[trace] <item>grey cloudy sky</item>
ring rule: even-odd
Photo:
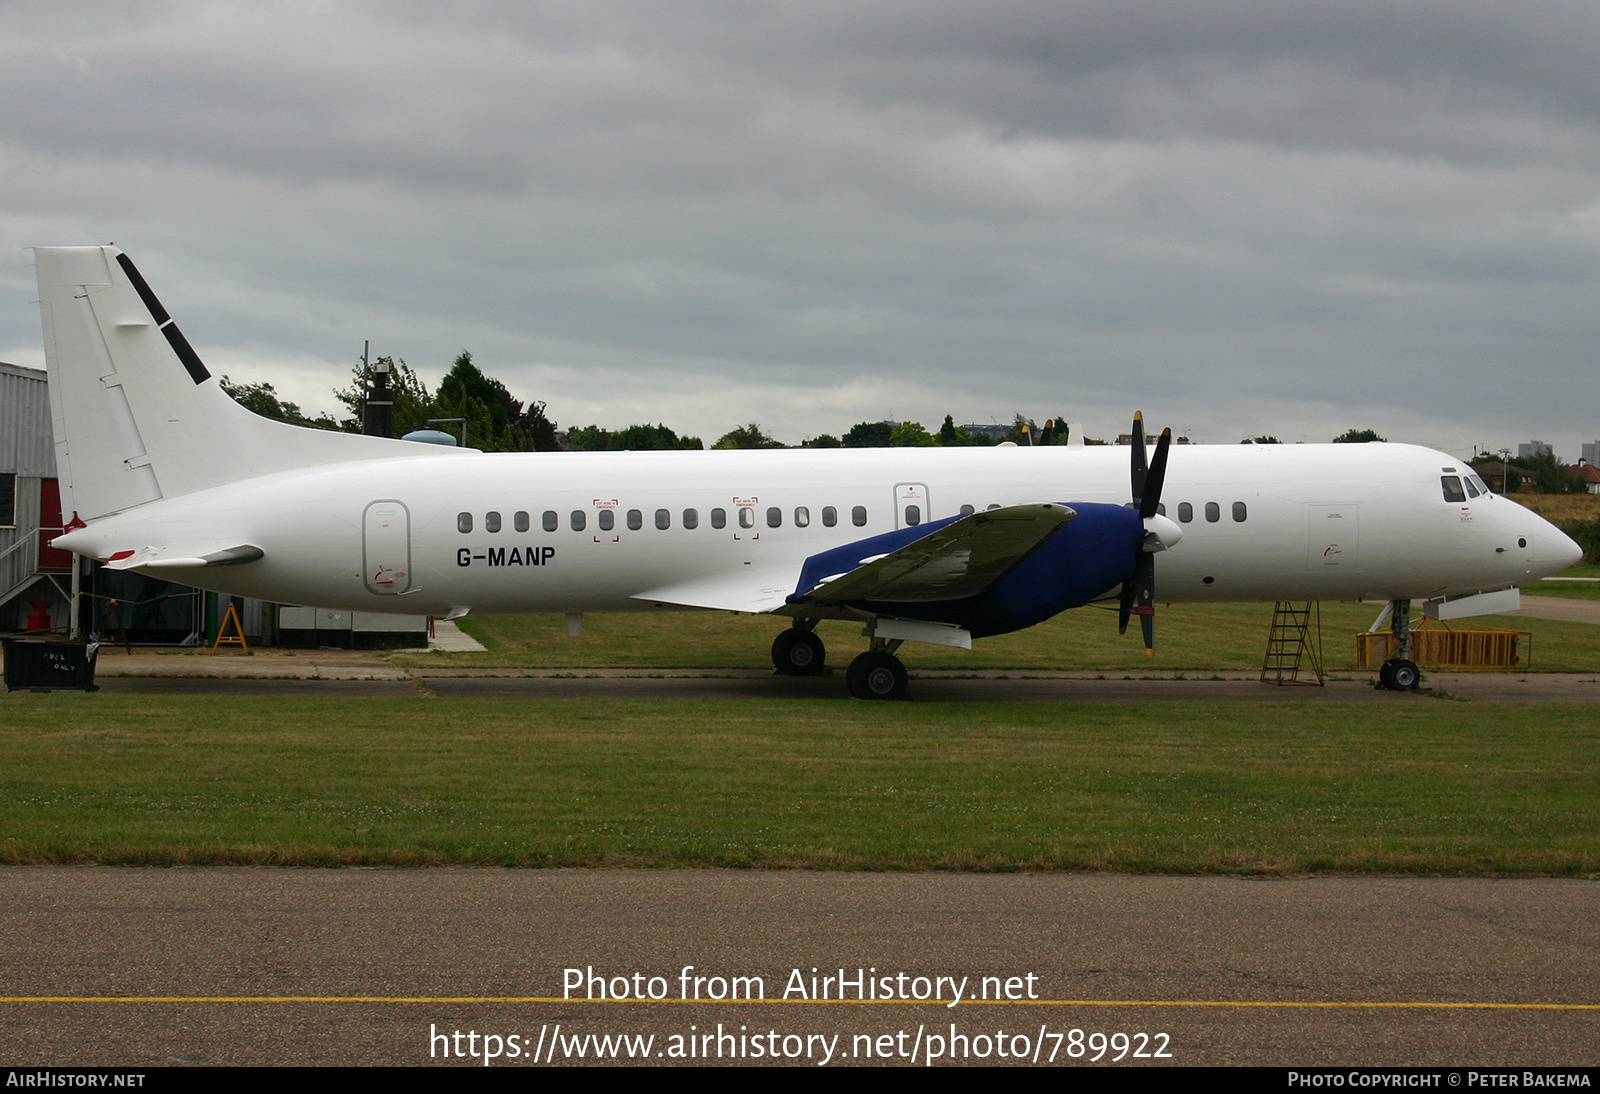
[[[460,348],[563,425],[658,421],[708,438],[755,419],[789,442],[868,419],[987,421],[1065,412],[1096,436],[1122,432],[1133,410],[1211,443],[1263,432],[1318,442],[1354,425],[1463,454],[1543,437],[1569,460],[1599,434],[1600,6],[1544,0],[1361,2],[735,3],[7,4],[0,13],[0,315],[0,359],[43,364],[28,246],[115,241],[129,252],[215,372],[269,382],[310,409],[331,409],[364,337],[436,382]]]

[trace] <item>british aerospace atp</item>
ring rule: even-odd
[[[1454,616],[1515,606],[1516,586],[1576,563],[1582,550],[1549,522],[1491,491],[1454,456],[1399,444],[1170,446],[1170,430],[1149,451],[1137,416],[1131,448],[1069,446],[617,453],[490,453],[296,427],[256,416],[235,403],[221,388],[125,253],[99,246],[35,249],[58,469],[69,528],[53,544],[116,567],[278,603],[449,617],[481,612],[632,612],[703,608],[788,618],[771,651],[777,671],[798,676],[822,672],[827,654],[814,628],[823,618],[861,621],[869,647],[849,664],[848,691],[862,700],[904,697],[908,675],[896,652],[908,640],[963,647],[1093,602],[1116,603],[1124,628],[1135,615],[1151,650],[1156,602],[1358,599],[1389,602],[1401,628],[1413,598],[1448,603]],[[1385,664],[1384,683],[1414,687],[1416,667],[1402,657]]]

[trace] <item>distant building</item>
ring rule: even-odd
[[[1578,464],[1568,469],[1571,476],[1584,482],[1587,492],[1593,494],[1600,494],[1600,469],[1585,459],[1580,459]]]
[[[71,554],[46,546],[49,538],[63,531],[46,378],[46,372],[0,362],[0,631],[25,631],[30,616],[52,628],[66,627],[70,611]]]
[[[1133,437],[1131,433],[1119,434],[1114,444],[1125,446],[1133,444]],[[1144,438],[1146,446],[1153,446],[1158,442],[1159,434],[1155,433],[1146,433]],[[1175,436],[1170,443],[1178,445],[1186,445],[1193,442],[1186,436]]]
[[[1600,438],[1591,443],[1586,443],[1581,446],[1581,460],[1590,465],[1600,465]]]
[[[1007,434],[1013,427],[1012,425],[991,423],[985,424],[970,423],[959,426],[959,428],[974,436],[983,435],[998,441],[1004,440]]]
[[[1528,443],[1518,445],[1518,459],[1529,459],[1553,454],[1552,445],[1534,438]]]

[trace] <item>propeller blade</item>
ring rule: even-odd
[[[1144,485],[1143,497],[1139,500],[1140,514],[1143,519],[1148,519],[1158,513],[1171,439],[1171,428],[1165,428],[1158,439],[1154,459],[1149,469]]]
[[[1147,471],[1147,467],[1142,412],[1135,412],[1132,431],[1131,474],[1131,488],[1132,500],[1135,507],[1141,507]]]
[[[1047,419],[1042,431],[1039,443],[1044,446],[1048,446],[1054,443],[1054,419]]]
[[[1120,596],[1119,611],[1119,635],[1125,634],[1134,604],[1136,587],[1134,578],[1130,576],[1123,584]]]
[[[1153,657],[1154,635],[1154,596],[1155,592],[1154,555],[1147,553],[1141,553],[1136,564],[1134,579],[1136,587],[1136,602],[1131,611],[1139,616],[1147,657]]]

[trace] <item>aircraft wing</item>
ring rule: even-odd
[[[758,569],[741,567],[738,571],[696,579],[632,595],[629,599],[681,606],[757,614],[769,612],[784,606],[786,597],[793,587],[793,566],[785,568]]]
[[[964,599],[984,593],[1077,514],[1064,504],[1048,503],[1003,507],[874,537],[811,557],[806,563],[794,593],[786,599],[789,606],[814,605],[833,606],[851,602],[930,603]]]
[[[805,614],[807,606],[830,608],[857,601],[925,603],[963,599],[985,592],[1076,515],[1071,508],[1055,503],[1000,508],[887,533],[808,557],[796,585],[793,567],[752,568],[700,578],[635,594],[630,599],[689,607],[753,613]]]

